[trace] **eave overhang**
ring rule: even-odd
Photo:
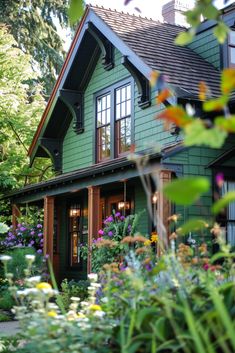
[[[49,180],[35,184],[32,184],[20,189],[6,195],[1,199],[7,199],[17,203],[22,203],[40,200],[47,195],[48,196],[61,196],[61,195],[75,192],[83,188],[86,188],[91,185],[102,185],[125,179],[134,178],[139,176],[139,172],[136,168],[135,160],[130,160],[125,157],[123,157],[104,163],[100,163],[74,172],[66,173]],[[157,169],[155,167],[160,165],[162,154],[160,153],[153,153],[148,155],[149,162],[143,170],[144,175],[152,171]]]
[[[53,136],[48,136],[45,132],[53,113],[58,106],[62,104],[60,98],[62,90],[74,90],[74,87],[69,87],[68,81],[74,69],[74,63],[77,62],[79,53],[84,47],[84,37],[90,35],[91,37],[89,43],[93,39],[96,44],[96,48],[93,48],[94,55],[100,55],[100,51],[103,56],[104,65],[104,69],[112,69],[112,58],[111,47],[108,46],[109,43],[120,51],[125,59],[124,62],[128,60],[129,66],[136,68],[141,78],[142,86],[143,88],[148,83],[152,69],[129,47],[128,47],[110,27],[89,7],[87,7],[84,14],[71,45],[66,59],[60,73],[38,127],[28,152],[32,163],[36,155],[43,156],[42,150],[40,146],[40,138],[50,138]],[[85,86],[84,78],[77,76],[80,81],[77,86]],[[143,108],[148,106],[147,100],[143,101]],[[95,35],[99,36],[100,43],[95,39]],[[71,121],[71,117],[66,116],[67,122]],[[102,39],[105,39],[109,42],[102,44]],[[80,91],[81,91],[81,87],[75,87]],[[146,88],[144,93],[148,92],[148,88]],[[88,63],[87,69],[91,70]],[[103,50],[101,47],[103,44]],[[106,55],[104,52],[106,49]],[[62,136],[56,136],[57,138]],[[108,55],[108,50],[110,51]]]

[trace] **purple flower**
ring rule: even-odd
[[[96,242],[102,241],[103,239],[104,238],[100,237],[96,239],[98,240]]]
[[[113,232],[111,231],[109,231],[108,234],[108,236],[111,236],[109,237],[113,236]]]
[[[98,232],[99,235],[104,235],[104,232],[101,228]]]
[[[34,235],[35,233],[35,231],[31,231],[30,234],[30,235]]]
[[[120,218],[121,221],[125,220],[125,218],[126,217],[122,216]]]
[[[19,223],[17,226],[19,228],[23,225]]]
[[[38,233],[38,237],[42,237],[44,235],[42,233]]]
[[[45,259],[48,259],[49,258],[49,254],[46,254],[45,257]]]
[[[41,254],[42,253],[42,249],[38,249],[37,252],[37,253]]]
[[[41,224],[37,224],[37,226],[38,229],[43,227],[42,226]]]
[[[217,173],[215,177],[216,183],[219,188],[221,188],[223,186],[224,180],[224,175],[221,171],[220,173]]]
[[[109,216],[106,220],[106,222],[112,222],[113,221],[113,217],[111,216]]]
[[[30,243],[32,245],[35,243],[34,240],[31,240]]]
[[[40,241],[41,245],[44,241],[44,239],[41,239]]]
[[[22,226],[21,228],[20,226],[20,231],[22,231],[22,232],[26,230],[28,228],[26,228]]]
[[[120,211],[119,213],[118,211],[115,215],[115,217],[120,217],[121,215]]]

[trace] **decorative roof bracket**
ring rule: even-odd
[[[41,138],[39,142],[41,147],[43,148],[50,157],[53,163],[54,169],[57,173],[61,173],[62,171],[62,143],[61,139],[49,138]]]
[[[89,22],[87,25],[87,31],[91,34],[98,44],[100,48],[102,55],[102,64],[105,70],[107,71],[111,70],[114,66],[114,48],[110,41],[100,32]]]
[[[61,89],[59,92],[59,96],[60,98],[68,108],[72,115],[74,123],[73,124],[73,129],[77,135],[84,132],[84,128],[83,109],[83,93],[81,92],[65,89]]]
[[[128,60],[127,56],[123,56],[122,59],[122,63],[126,69],[130,72],[134,79],[137,85],[139,94],[138,106],[142,109],[149,107],[151,105],[150,90],[150,86],[149,81],[132,63]]]

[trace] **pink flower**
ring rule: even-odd
[[[223,186],[224,180],[224,175],[221,171],[220,173],[217,173],[215,177],[215,180],[218,187],[221,188]]]
[[[104,232],[101,228],[98,232],[99,235],[104,235]]]

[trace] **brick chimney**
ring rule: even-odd
[[[185,19],[184,14],[184,12],[194,7],[195,0],[172,0],[162,6],[162,12],[163,20],[171,24],[181,25],[187,27],[189,26]]]

